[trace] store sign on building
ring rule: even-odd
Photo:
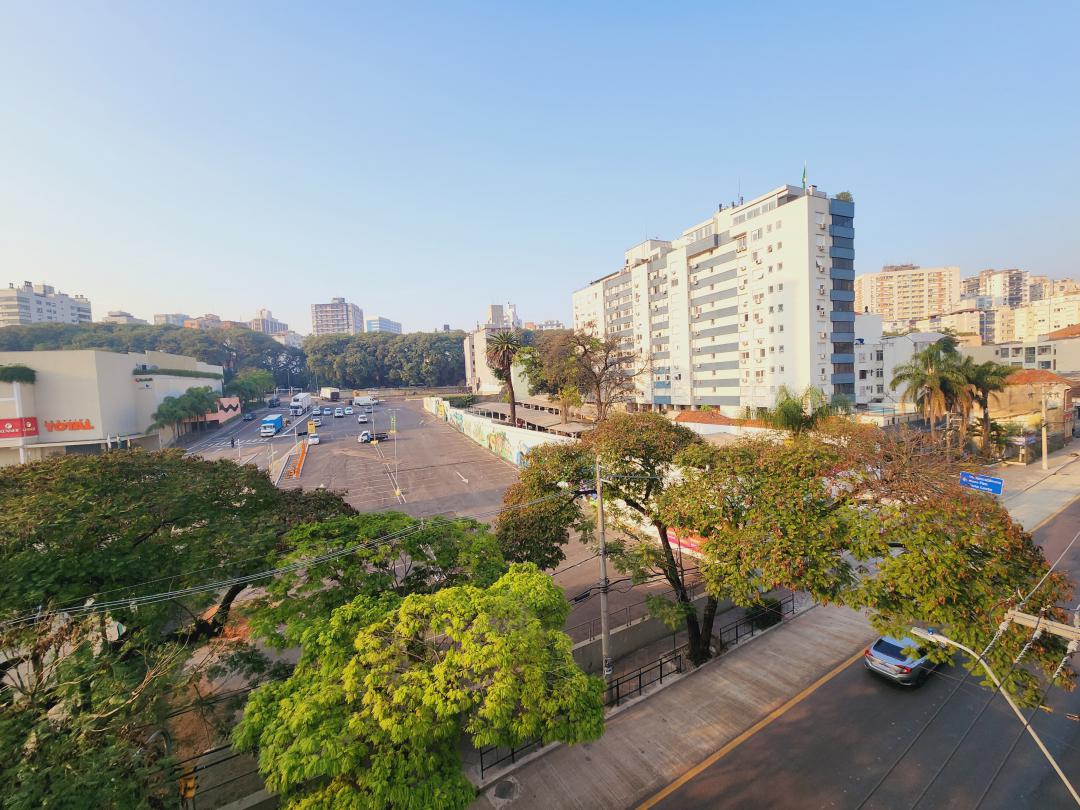
[[[0,439],[7,438],[29,436],[37,436],[39,432],[38,429],[37,419],[33,417],[26,417],[19,419],[0,419]]]
[[[90,419],[71,419],[67,420],[55,420],[45,421],[45,429],[51,432],[62,431],[71,431],[94,430],[93,426]]]

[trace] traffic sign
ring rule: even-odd
[[[316,433],[317,427],[313,420],[309,420],[307,426],[309,434],[313,434]]]
[[[996,495],[1002,495],[1004,482],[1001,478],[965,472],[960,472],[960,482],[961,486]]]

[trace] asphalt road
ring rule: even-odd
[[[910,808],[985,703],[991,703],[957,753],[917,806],[921,808],[974,808],[1022,726],[1002,698],[968,680],[942,710],[906,757],[899,756],[948,696],[965,670],[959,667],[943,668],[920,689],[906,690],[869,674],[858,660],[793,707],[670,794],[656,807],[681,810],[697,808]],[[1076,807],[1067,791],[1025,732],[979,808],[1015,810]],[[1046,702],[1052,713],[1038,710],[1031,723],[1068,776],[1080,783],[1080,721],[1068,719],[1067,714],[1080,715],[1080,690],[1069,693],[1054,688]],[[1080,499],[1076,501],[1034,534],[1048,559],[1054,561],[1080,528]],[[1059,564],[1077,580],[1080,573],[1080,541]],[[897,766],[877,790],[872,788],[899,758]]]

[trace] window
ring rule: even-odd
[[[783,332],[784,330],[784,325],[782,324],[781,323],[778,327],[778,332]]]
[[[779,292],[783,291],[784,286],[783,283],[781,283],[777,285],[777,291]]]
[[[782,249],[783,243],[781,242],[777,242],[776,247],[777,250]]]
[[[783,309],[784,305],[782,304],[778,304],[777,307],[777,312],[783,312]]]

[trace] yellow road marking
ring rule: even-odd
[[[638,806],[638,810],[645,810],[654,806],[712,765],[734,749],[808,697],[815,691],[863,656],[865,651],[861,650],[827,673],[759,721],[730,741],[703,761],[689,769],[673,782]]]

